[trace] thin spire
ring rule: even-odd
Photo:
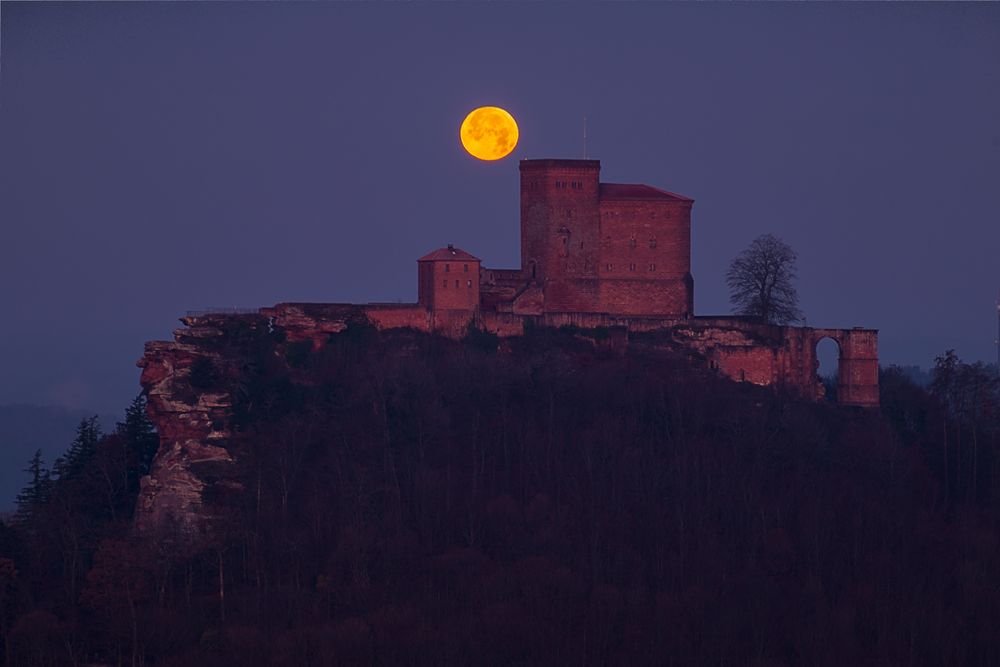
[[[587,120],[585,115],[583,118],[583,158],[587,160]]]

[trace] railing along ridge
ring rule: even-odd
[[[213,315],[254,315],[259,314],[260,308],[240,307],[212,307],[199,310],[189,310],[185,313],[187,317],[199,317]]]

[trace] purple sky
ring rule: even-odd
[[[587,116],[590,156],[602,160],[605,182],[644,182],[693,197],[693,266],[698,314],[729,312],[723,274],[730,259],[760,233],[775,232],[799,252],[801,303],[811,325],[879,327],[883,362],[926,364],[948,347],[967,360],[993,360],[1000,263],[1000,4],[512,4],[4,3],[0,15],[0,403],[34,402],[119,412],[138,390],[136,361],[146,339],[166,339],[185,310],[219,305],[254,306],[284,301],[414,301],[417,257],[450,241],[499,268],[519,265],[517,158],[581,156],[581,120]],[[522,139],[513,156],[497,163],[476,163],[458,145],[458,124],[472,107],[485,104],[505,106],[519,121]]]

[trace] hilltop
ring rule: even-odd
[[[127,432],[101,444],[93,457],[3,535],[4,552],[18,573],[9,582],[8,646],[21,665],[41,654],[49,665],[74,660],[140,660],[167,665],[694,663],[768,664],[969,663],[997,655],[997,510],[1000,505],[995,392],[950,405],[979,376],[955,359],[939,367],[933,396],[892,370],[881,377],[883,412],[805,401],[792,392],[726,380],[665,334],[636,334],[623,346],[612,331],[538,328],[505,340],[473,328],[460,340],[404,329],[380,331],[358,318],[317,343],[291,339],[256,315],[222,318],[143,370],[161,446],[149,478],[123,486],[114,506],[103,500],[105,473],[116,474],[110,453],[134,451]],[[189,503],[148,504],[167,490]],[[196,438],[196,445],[178,453],[165,445]],[[113,514],[133,500],[135,515]]]

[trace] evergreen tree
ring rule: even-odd
[[[32,515],[36,508],[46,503],[48,499],[51,485],[50,473],[43,465],[41,450],[37,450],[24,471],[31,474],[31,479],[28,484],[18,495],[16,499],[17,508],[16,517],[19,523],[25,523]]]
[[[98,422],[98,417],[95,415],[88,418],[83,418],[77,428],[77,433],[75,438],[66,454],[58,458],[54,464],[53,471],[60,480],[71,478],[79,474],[94,457],[97,450],[97,446],[103,435],[102,431]]]
[[[130,405],[126,410],[124,421],[116,423],[116,434],[123,438],[128,452],[128,473],[130,486],[137,484],[139,478],[148,473],[159,444],[159,439],[154,426],[146,413],[146,398],[140,394],[135,397]]]

